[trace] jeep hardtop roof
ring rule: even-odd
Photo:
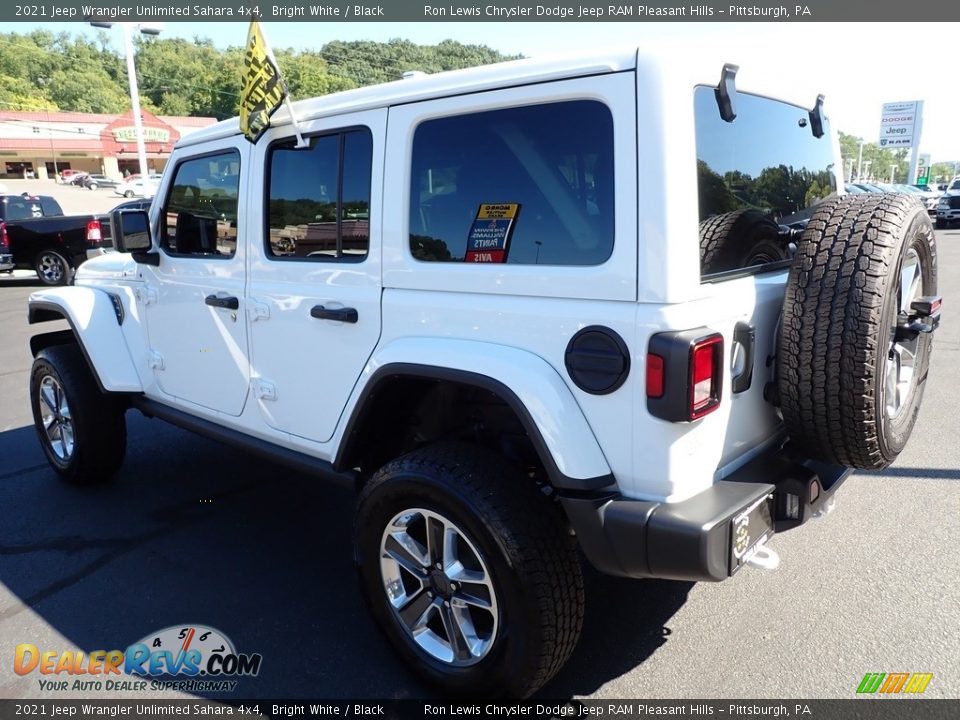
[[[695,57],[682,57],[632,47],[584,53],[544,56],[431,74],[418,74],[412,77],[293,102],[297,119],[302,122],[322,117],[462,94],[576,77],[584,77],[639,68],[653,78],[659,91],[671,93],[681,88],[685,94],[697,84],[718,82],[724,63],[736,62],[736,58],[709,52],[697,53]],[[820,89],[807,83],[784,85],[780,74],[765,73],[763,77],[753,76],[754,68],[745,65],[737,76],[737,87],[746,91],[791,102],[801,107],[812,107]],[[239,118],[232,118],[188,134],[177,143],[178,148],[239,134]],[[282,126],[290,123],[288,108],[282,105],[271,119],[271,126]],[[786,76],[803,79],[803,72],[792,72]]]
[[[524,59],[432,74],[424,74],[380,84],[353,89],[315,98],[299,100],[292,103],[298,122],[349,111],[359,111],[403,103],[443,97],[452,95],[580,76],[586,76],[632,69],[636,67],[636,48],[590,55]],[[178,142],[177,146],[186,146],[239,133],[239,118],[232,118],[203,129],[190,133]],[[289,111],[282,105],[271,119],[271,126],[289,125]]]

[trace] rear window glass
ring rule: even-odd
[[[607,106],[597,101],[570,101],[447,117],[423,122],[417,129],[413,140],[410,217],[410,247],[413,257],[423,261],[560,265],[597,265],[607,260],[612,253],[614,220],[613,157],[613,120]]]
[[[695,106],[701,273],[707,275],[758,268],[789,259],[789,235],[784,229],[803,229],[821,201],[836,192],[832,146],[828,121],[824,120],[824,135],[818,139],[813,135],[808,109],[745,93],[736,94],[736,119],[726,123],[720,115],[713,87],[696,87]]]

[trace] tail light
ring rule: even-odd
[[[92,219],[87,223],[86,230],[86,240],[88,244],[98,243],[102,241],[101,222],[96,219]]]
[[[646,366],[647,410],[656,417],[673,422],[688,422],[698,420],[719,407],[722,395],[723,359],[723,336],[704,327],[691,330],[656,334],[650,338]]]
[[[716,334],[698,342],[691,347],[690,356],[689,411],[690,420],[698,419],[719,407],[722,378],[723,339],[721,335]]]
[[[0,247],[4,250],[9,250],[10,245],[9,241],[9,237],[7,231],[5,222],[0,221]]]
[[[654,354],[648,354],[646,366],[646,392],[648,397],[656,399],[663,396],[664,388],[664,361],[661,356]]]

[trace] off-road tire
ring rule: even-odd
[[[779,227],[768,214],[756,209],[743,209],[715,216],[702,221],[699,226],[701,274],[710,274],[730,271],[761,264],[790,259],[787,243],[779,235]],[[747,243],[744,238],[751,238]]]
[[[60,286],[69,284],[74,270],[67,259],[60,253],[54,250],[43,250],[35,257],[34,268],[40,281],[44,284],[50,286]]]
[[[483,448],[457,443],[443,443],[414,451],[385,465],[365,484],[358,501],[355,535],[355,558],[363,593],[377,622],[408,667],[452,695],[526,697],[547,682],[569,658],[581,633],[584,603],[582,574],[574,541],[559,505],[530,478],[511,467],[507,460]],[[412,640],[387,599],[380,567],[380,541],[391,519],[413,506],[441,513],[460,527],[480,552],[492,576],[499,610],[499,628],[488,653],[474,665],[459,668],[433,658]]]
[[[50,464],[62,479],[73,484],[87,485],[108,481],[123,464],[126,446],[125,404],[117,397],[105,394],[100,390],[80,349],[75,343],[47,348],[38,353],[32,367],[30,379],[31,406],[39,441]],[[39,393],[40,386],[46,376],[52,377],[64,392],[69,407],[75,445],[72,454],[64,460],[55,452],[44,428]]]
[[[928,371],[932,335],[919,335],[912,386],[895,418],[889,417],[885,407],[885,371],[893,350],[892,341],[899,301],[895,296],[906,256],[916,254],[922,285],[921,295],[937,294],[936,250],[933,229],[923,205],[906,195],[870,193],[826,200],[802,234],[787,285],[777,357],[778,389],[784,420],[792,442],[815,459],[856,468],[877,469],[890,465],[904,447],[917,417]]]

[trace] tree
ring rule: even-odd
[[[36,31],[26,34],[0,33],[0,109],[32,109],[43,108],[118,114],[130,108],[125,60],[111,46],[109,33],[101,32],[94,40],[46,31]],[[370,41],[332,42],[315,51],[280,50],[275,54],[293,99],[320,96],[354,87],[399,79],[405,70],[441,71],[500,61],[509,58],[483,45],[465,45],[448,39],[435,46],[423,46],[395,38],[384,44]],[[192,41],[174,38],[138,36],[135,40],[137,73],[143,107],[163,115],[211,116],[221,120],[238,114],[244,52],[243,47],[216,48],[211,40],[196,38]]]

